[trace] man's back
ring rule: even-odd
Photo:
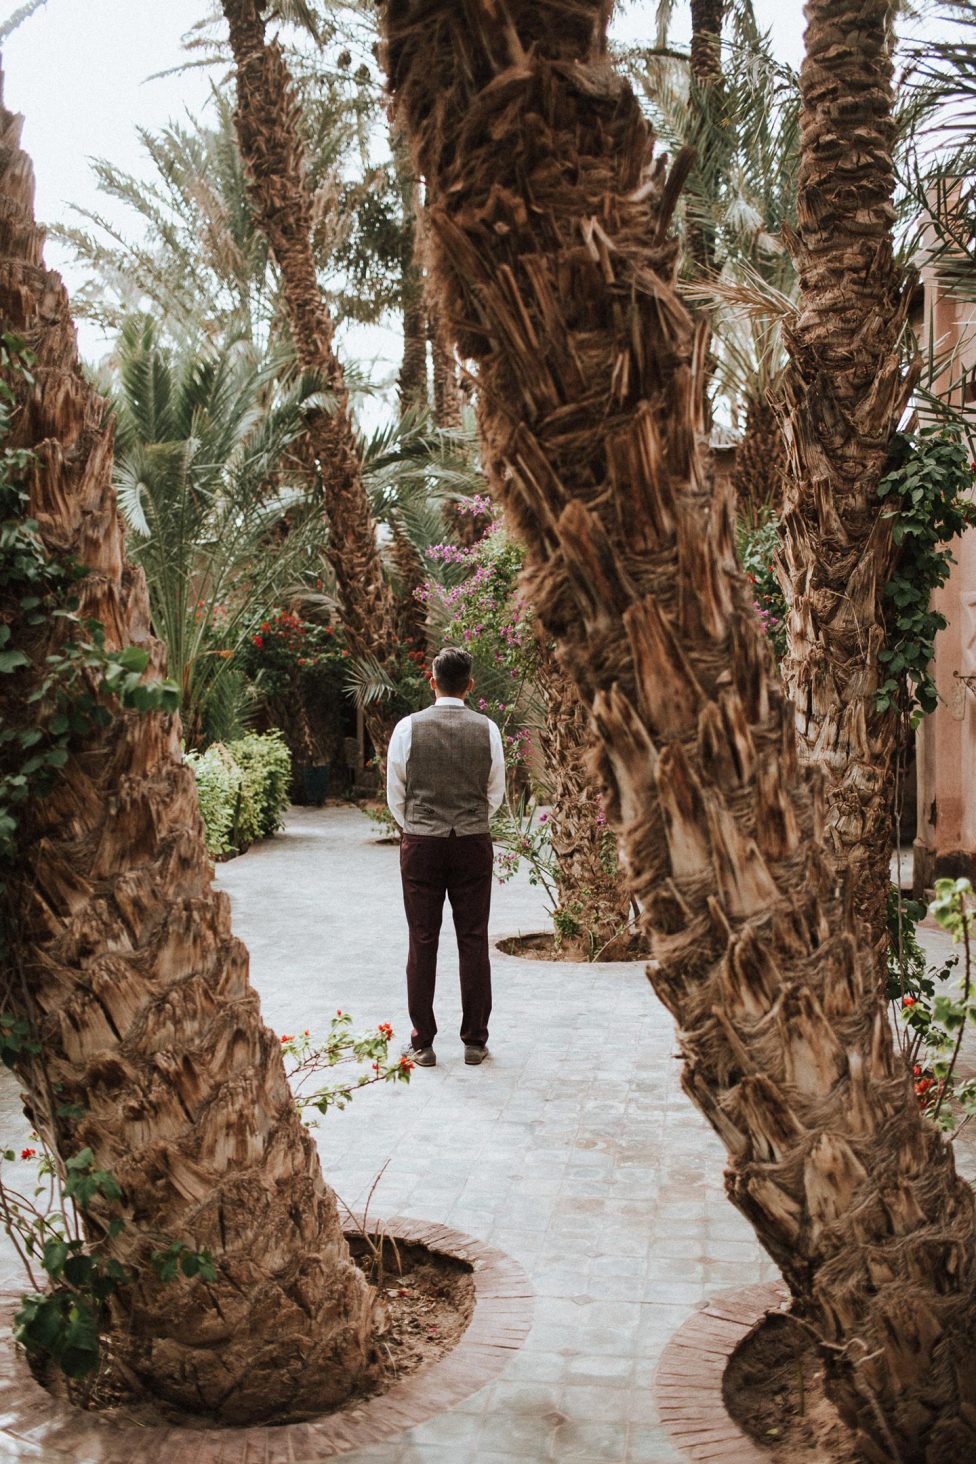
[[[492,726],[488,718],[463,706],[439,703],[410,717],[410,745],[406,760],[404,830],[410,834],[443,837],[485,833],[489,830],[488,788],[492,767]]]

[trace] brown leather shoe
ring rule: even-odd
[[[466,1065],[479,1065],[490,1055],[487,1046],[481,1046],[473,1045],[465,1045],[465,1055],[464,1060]]]
[[[408,1044],[401,1049],[401,1055],[420,1067],[432,1067],[436,1065],[436,1055],[433,1047],[416,1048],[412,1044]]]

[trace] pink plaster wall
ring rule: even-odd
[[[969,530],[951,546],[957,561],[945,586],[934,596],[934,605],[950,623],[937,638],[934,675],[941,701],[937,710],[920,725],[917,746],[918,824],[915,846],[914,886],[919,895],[938,875],[976,875],[976,530]],[[924,268],[926,334],[940,356],[952,353],[941,379],[941,395],[961,400],[962,387],[958,384],[965,371],[972,378],[976,363],[976,307],[940,292],[933,268]]]

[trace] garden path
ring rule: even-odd
[[[457,1034],[460,1017],[456,960],[448,912],[439,969],[437,1068],[415,1072],[409,1086],[367,1089],[345,1112],[326,1114],[317,1131],[326,1177],[349,1207],[361,1208],[377,1170],[390,1160],[373,1200],[373,1213],[436,1220],[500,1247],[523,1264],[537,1291],[532,1331],[502,1377],[459,1405],[393,1440],[346,1454],[351,1464],[509,1464],[549,1460],[669,1464],[680,1459],[657,1421],[650,1387],[658,1357],[673,1331],[710,1292],[777,1274],[724,1196],[722,1147],[680,1091],[671,1017],[656,999],[639,964],[571,965],[493,957],[492,1061],[466,1068]],[[373,828],[354,807],[292,811],[284,834],[220,868],[220,882],[233,896],[235,928],[248,945],[265,1018],[278,1032],[324,1028],[336,1008],[350,1009],[357,1027],[392,1021],[399,1042],[408,1036],[403,973],[406,950],[396,847],[378,842]],[[493,936],[545,928],[541,894],[523,876],[493,893]]]
[[[491,1062],[466,1069],[460,1044],[456,954],[448,937],[442,948],[437,1068],[416,1071],[410,1084],[366,1089],[346,1111],[326,1114],[316,1130],[327,1180],[351,1209],[362,1208],[376,1173],[389,1160],[370,1212],[378,1219],[396,1214],[445,1224],[502,1248],[524,1266],[536,1291],[532,1330],[501,1376],[453,1408],[383,1443],[345,1454],[351,1464],[533,1464],[537,1461],[679,1464],[681,1459],[658,1422],[651,1388],[666,1341],[703,1299],[725,1288],[774,1278],[776,1271],[724,1195],[722,1146],[680,1091],[671,1018],[652,993],[640,964],[569,965],[495,956]],[[406,949],[395,846],[379,842],[376,830],[354,806],[334,805],[322,810],[292,809],[283,833],[219,869],[219,882],[233,897],[235,931],[247,942],[265,1019],[277,1032],[324,1031],[337,1007],[351,1012],[357,1029],[392,1021],[398,1046],[407,1033],[403,971]],[[542,898],[524,875],[494,892],[494,936],[543,928]],[[28,1138],[13,1076],[0,1074],[0,1135],[18,1149]],[[23,1280],[9,1241],[0,1234],[0,1290],[22,1288]],[[0,1458],[38,1459],[37,1447],[17,1444],[1,1426]],[[959,1155],[968,1173],[974,1170],[972,1145]],[[11,1180],[28,1180],[28,1166],[15,1165]],[[943,955],[941,931],[924,940]]]

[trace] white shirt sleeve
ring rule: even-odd
[[[412,740],[412,718],[408,716],[396,724],[390,739],[387,755],[387,800],[391,813],[402,829],[405,819],[406,795],[406,771]]]
[[[489,731],[492,753],[492,757],[487,792],[489,818],[493,816],[504,800],[506,788],[506,774],[504,750],[500,731],[496,723],[489,720]]]

